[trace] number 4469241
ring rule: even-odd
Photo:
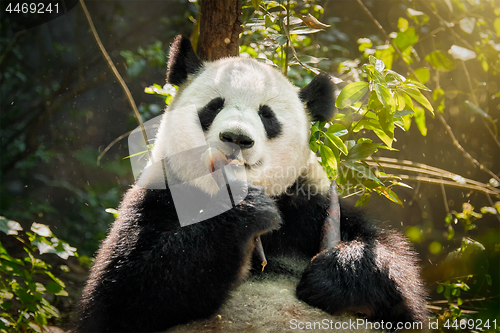
[[[59,13],[59,3],[55,3],[53,4],[49,2],[45,3],[39,2],[41,3],[21,3],[9,3],[7,6],[5,11],[9,13],[22,13],[27,14],[25,13],[39,14],[52,13],[52,12]]]
[[[490,329],[495,330],[497,327],[497,319],[491,321],[491,325],[489,319],[485,321],[479,319],[473,320],[475,319],[467,319],[469,320],[463,319],[460,320],[456,319],[454,320],[448,319],[443,326],[448,329],[453,329],[457,330],[459,329],[463,329],[478,330],[476,329],[485,330],[483,329],[490,330]]]

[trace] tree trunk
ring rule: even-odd
[[[202,0],[201,5],[200,40],[199,48],[200,52],[200,57],[202,61],[212,61],[223,57],[238,56],[239,52],[239,34],[243,31],[241,18],[242,6],[242,0]]]

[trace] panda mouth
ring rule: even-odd
[[[262,164],[263,166],[263,161],[264,160],[260,159],[259,160],[252,164],[247,163],[249,162],[244,162],[245,169],[249,170],[249,169],[261,166]]]

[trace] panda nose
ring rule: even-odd
[[[250,148],[254,145],[254,141],[249,137],[245,135],[241,134],[237,134],[230,132],[220,132],[219,137],[222,142],[226,142],[233,143],[237,145],[242,149],[246,149]]]

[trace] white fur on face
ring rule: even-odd
[[[294,86],[280,73],[272,67],[247,58],[226,58],[210,63],[205,63],[203,70],[182,87],[164,115],[157,135],[153,153],[155,160],[164,157],[171,156],[176,153],[202,146],[211,142],[220,142],[219,136],[221,132],[237,130],[253,139],[254,144],[251,148],[242,150],[242,155],[246,166],[246,178],[250,183],[264,187],[268,195],[280,195],[302,174],[306,171],[311,154],[309,147],[309,119],[298,96],[298,89]],[[179,178],[196,186],[209,193],[216,193],[217,187],[214,181],[207,173],[206,166],[194,157],[190,161],[183,159],[171,159],[169,164]],[[196,117],[198,112],[213,99],[222,97],[225,101],[222,111],[218,114],[207,132],[203,132]],[[269,105],[282,127],[281,135],[272,139],[268,139],[258,112],[260,105]],[[143,178],[154,178],[150,175]],[[150,181],[144,179],[145,184]]]

